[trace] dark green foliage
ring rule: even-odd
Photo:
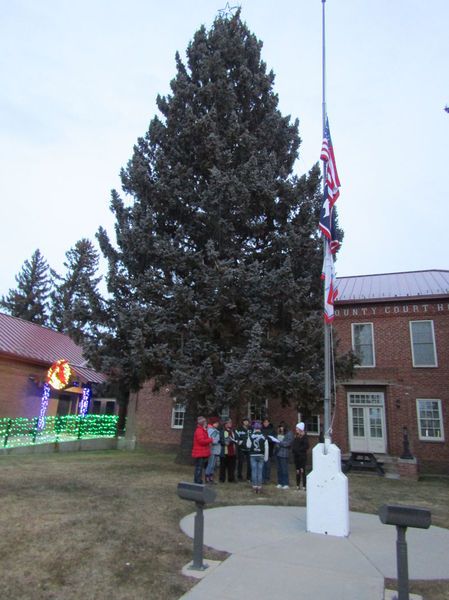
[[[30,260],[25,260],[20,273],[14,277],[18,285],[16,289],[10,289],[7,296],[2,296],[0,302],[0,306],[13,316],[41,325],[46,325],[48,320],[47,313],[49,296],[51,287],[50,282],[49,268],[46,261],[37,248]]]
[[[80,239],[73,248],[66,252],[66,275],[62,277],[52,270],[52,274],[54,278],[54,288],[51,294],[51,308],[50,323],[52,327],[58,331],[66,333],[78,344],[91,335],[93,323],[103,311],[103,302],[97,287],[102,277],[97,277],[99,258],[98,253],[89,239]]]
[[[184,399],[190,408],[214,412],[224,406],[275,398],[286,403],[316,401],[322,394],[322,323],[321,244],[316,232],[321,199],[319,170],[316,165],[307,176],[296,178],[292,171],[300,143],[297,123],[281,115],[273,88],[274,76],[260,59],[261,43],[248,30],[238,13],[230,19],[218,17],[209,32],[202,26],[187,49],[187,65],[176,55],[177,74],[171,83],[171,95],[156,98],[162,117],[154,117],[144,138],[139,138],[130,161],[121,174],[124,199],[113,190],[111,208],[116,218],[116,245],[112,244],[103,228],[97,233],[101,248],[109,263],[108,284],[110,295],[107,319],[102,322],[102,333],[88,346],[88,353],[98,368],[113,374],[127,388],[137,390],[147,378],[155,377],[157,384],[172,383],[178,399]]]

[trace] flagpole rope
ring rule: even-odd
[[[330,407],[330,411],[331,415],[329,429],[329,437],[333,431],[333,427],[336,411],[332,409],[332,399],[336,408],[336,389],[337,391],[336,382],[335,359],[334,351],[333,328],[330,324],[330,336],[331,358],[332,382],[331,400]]]

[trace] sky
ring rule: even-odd
[[[109,208],[111,189],[120,189],[119,171],[129,162],[136,139],[144,135],[152,118],[157,114],[156,97],[170,92],[169,82],[175,75],[175,51],[184,58],[186,46],[203,23],[209,29],[220,10],[238,5],[249,28],[263,43],[262,58],[276,76],[274,87],[282,114],[298,120],[302,143],[294,172],[304,174],[319,160],[322,138],[322,0],[244,0],[228,3],[224,0],[126,0],[5,0],[0,13],[0,296],[16,286],[15,276],[38,247],[51,268],[63,274],[65,254],[81,237],[94,240],[99,226],[104,226],[114,241],[114,218]],[[325,3],[326,25],[326,104],[341,187],[337,207],[345,237],[336,262],[337,276],[344,276],[432,269],[448,269],[446,192],[449,115],[443,110],[449,102],[448,53],[449,1],[443,0],[329,0]]]

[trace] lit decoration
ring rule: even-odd
[[[56,390],[60,390],[67,386],[70,380],[71,374],[71,368],[66,359],[61,359],[53,363],[53,364],[48,371],[47,376],[47,382],[52,388]]]
[[[50,387],[46,382],[43,387],[43,393],[41,399],[40,413],[38,418],[37,425],[37,430],[40,431],[44,428],[45,424],[45,417],[48,406],[50,394]]]
[[[83,391],[82,398],[79,405],[79,416],[85,417],[88,411],[89,406],[89,402],[91,394],[91,390],[87,387],[83,387]]]
[[[46,416],[43,412],[43,428],[39,429],[38,425],[39,419],[0,417],[0,446],[7,448],[29,446],[46,443],[59,443],[81,439],[107,438],[116,437],[118,419],[118,415],[99,415],[87,414],[84,418],[78,415],[56,416]]]

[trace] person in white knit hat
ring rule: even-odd
[[[305,430],[305,425],[303,422],[299,422],[296,426],[295,435],[292,446],[292,452],[295,464],[296,474],[296,480],[297,490],[301,491],[301,478],[303,483],[303,490],[306,490],[306,474],[307,452],[309,446],[309,442],[307,434]]]

